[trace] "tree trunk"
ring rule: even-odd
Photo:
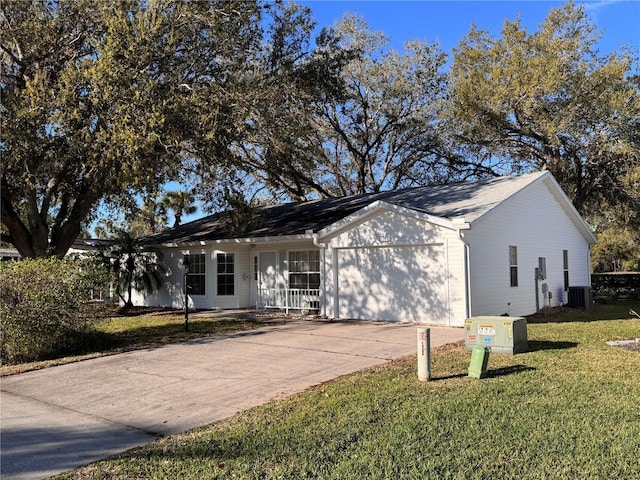
[[[47,223],[48,211],[39,212],[35,193],[28,200],[27,215],[29,226],[25,224],[13,207],[13,200],[11,190],[5,177],[3,177],[1,192],[1,220],[7,229],[11,241],[22,257],[27,258],[45,257],[51,255],[64,257],[80,233],[82,223],[95,205],[100,196],[86,188],[79,192],[71,210],[65,218],[56,218],[51,226]]]

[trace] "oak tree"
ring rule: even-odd
[[[265,94],[263,69],[257,68],[264,56],[270,14],[283,7],[252,1],[231,2],[220,0],[185,2],[126,0],[118,2],[96,2],[89,0],[32,1],[20,0],[0,4],[0,143],[1,219],[6,237],[24,257],[64,255],[83,225],[93,218],[100,203],[117,205],[156,194],[167,180],[177,180],[197,170],[201,164],[220,165],[235,158],[229,146],[251,140],[248,131],[255,99]]]
[[[506,173],[540,169],[550,170],[570,197],[578,211],[588,218],[604,209],[622,209],[627,212],[638,212],[637,182],[632,181],[640,163],[640,93],[631,73],[633,64],[631,56],[623,52],[600,55],[597,47],[598,33],[582,7],[570,2],[563,7],[551,10],[543,24],[529,34],[519,20],[505,22],[499,39],[473,27],[454,50],[454,61],[451,74],[451,101],[447,110],[457,141],[481,155],[503,161],[503,168],[496,173]]]
[[[445,136],[440,119],[447,92],[445,65],[448,58],[438,45],[420,41],[407,42],[402,53],[389,48],[389,39],[380,32],[372,31],[362,19],[348,14],[339,23],[323,31],[316,41],[317,47],[308,58],[296,59],[298,82],[286,83],[303,90],[308,96],[293,94],[281,90],[280,100],[264,111],[270,114],[259,118],[262,125],[278,125],[277,129],[262,128],[257,131],[259,148],[243,148],[249,172],[275,191],[284,191],[293,200],[303,200],[310,197],[327,197],[379,191],[414,185],[422,185],[480,173],[476,164],[459,155]],[[318,92],[308,86],[317,77],[332,79]]]

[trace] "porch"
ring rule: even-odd
[[[282,309],[289,314],[289,310],[312,311],[320,312],[320,289],[275,288],[257,288],[256,309],[266,309],[273,308]]]

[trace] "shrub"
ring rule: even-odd
[[[93,330],[93,321],[86,309],[92,288],[97,287],[93,270],[90,274],[81,262],[68,259],[48,258],[40,258],[0,264],[0,356],[3,364],[19,363],[52,358],[61,354],[76,353],[85,351],[87,341]]]
[[[640,299],[640,273],[596,273],[591,275],[591,280],[594,296],[614,299],[617,298],[635,298]]]
[[[594,273],[613,272],[636,272],[640,270],[640,233],[633,229],[625,227],[616,227],[607,229],[597,234],[598,244],[593,247],[591,254],[591,259]]]

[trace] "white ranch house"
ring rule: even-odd
[[[150,246],[161,252],[168,272],[164,288],[149,296],[138,294],[138,304],[183,308],[186,277],[189,308],[206,309],[266,308],[313,310],[329,318],[416,322],[463,327],[466,317],[485,315],[530,315],[543,306],[567,303],[568,286],[590,286],[590,249],[597,241],[550,173],[538,172],[517,177],[508,176],[482,181],[410,189],[258,208],[240,229],[228,213],[209,216],[147,238]],[[189,258],[189,276],[184,276],[183,259]]]

